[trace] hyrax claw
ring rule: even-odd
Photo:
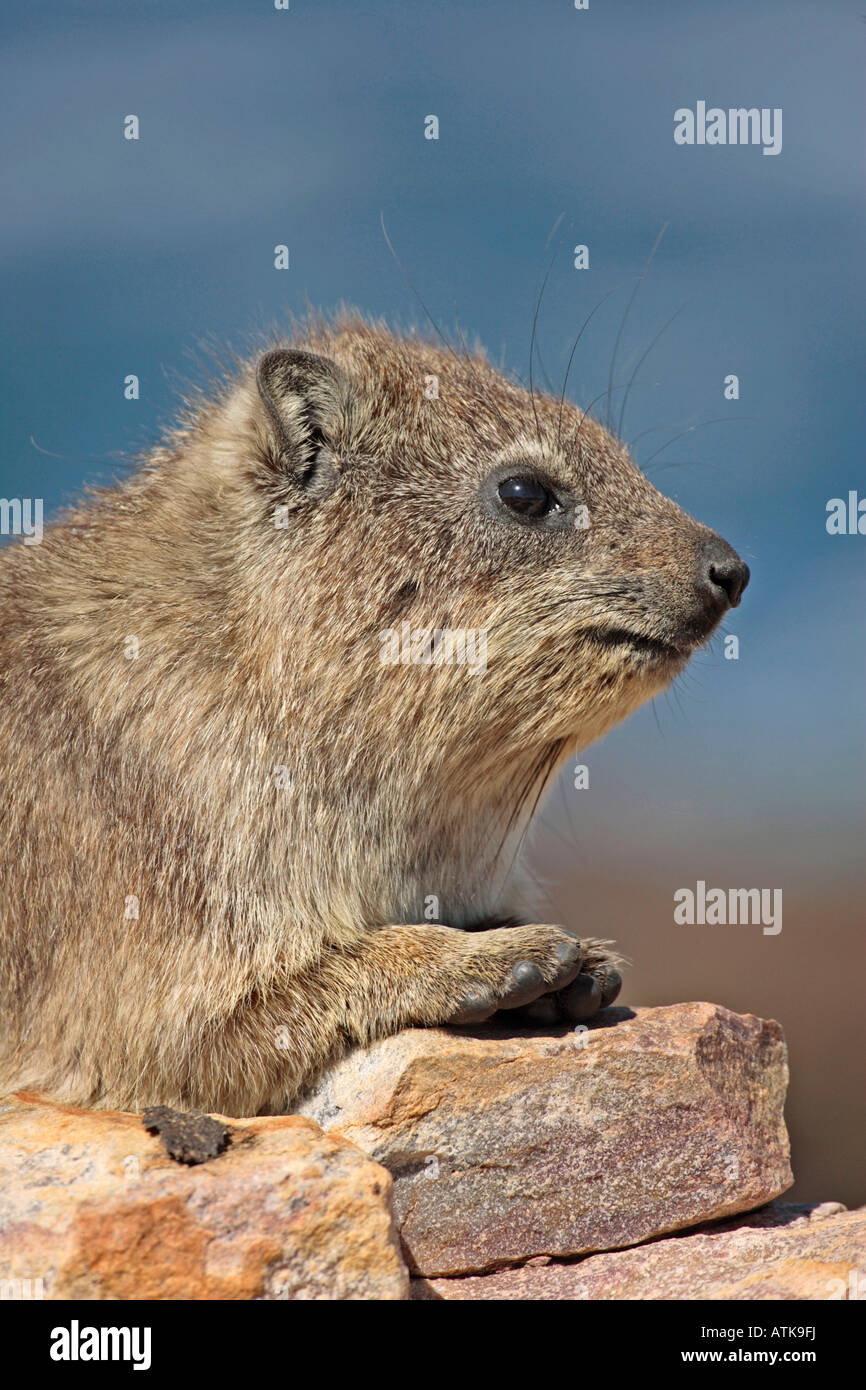
[[[579,974],[571,985],[557,993],[556,999],[563,1018],[573,1023],[584,1022],[598,1012],[602,1001],[602,990],[599,981],[587,974]]]

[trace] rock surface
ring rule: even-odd
[[[482,1273],[540,1256],[569,1257],[623,1246],[762,1206],[790,1187],[789,1146],[782,1113],[787,1080],[786,1050],[779,1025],[704,1002],[652,1009],[608,1009],[584,1032],[411,1030],[352,1054],[336,1065],[298,1109],[328,1130],[336,1129],[390,1171],[394,1179],[395,1211],[407,1258],[415,1274],[431,1276]]]
[[[21,1097],[0,1101],[0,1282],[5,1297],[34,1296],[35,1280],[46,1299],[404,1299],[409,1285],[390,1211],[390,1175],[341,1138],[323,1135],[315,1123],[291,1116],[228,1121],[230,1140],[227,1150],[190,1168],[169,1158],[158,1136],[146,1132],[140,1116],[110,1112],[87,1112]]]
[[[661,1240],[637,1248],[588,1256],[572,1264],[529,1265],[478,1277],[413,1281],[413,1298],[424,1300],[822,1300],[866,1299],[866,1208],[849,1213],[836,1202],[816,1207],[781,1205],[767,1208],[749,1218],[721,1223],[712,1229]]]

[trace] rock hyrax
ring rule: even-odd
[[[0,565],[0,719],[3,889],[0,1084],[39,1090],[66,1103],[135,1109],[155,1104],[236,1114],[281,1111],[343,1050],[409,1026],[474,1024],[505,1008],[533,1021],[586,1018],[615,995],[620,979],[608,945],[535,922],[531,895],[515,861],[537,801],[563,762],[668,685],[743,592],[749,572],[730,546],[655,490],[614,437],[571,405],[511,383],[478,352],[459,353],[348,316],[305,326],[290,344],[270,349],[191,415],[133,474],[46,530],[42,544],[5,548]]]

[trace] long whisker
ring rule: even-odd
[[[683,304],[671,316],[654,337],[638,361],[631,375],[623,397],[616,433],[621,438],[627,402],[633,384],[643,363],[664,334],[688,305]]]
[[[560,447],[561,437],[562,419],[565,399],[570,372],[576,351],[584,332],[597,311],[622,285],[617,285],[602,297],[589,313],[574,341],[568,360],[559,405],[557,439],[557,447]]]
[[[738,416],[736,417],[719,417],[693,425],[681,431],[653,452],[642,464],[642,468],[646,469],[651,462],[675,442],[693,432],[698,428],[717,423],[736,423],[743,420],[754,419],[755,417]]]
[[[620,344],[633,304],[642,282],[648,272],[656,252],[669,223],[665,223],[659,233],[642,272],[638,278],[623,315],[614,345],[609,374],[607,424],[610,425],[609,411],[610,407],[610,395],[612,391],[616,361]]]
[[[384,218],[384,213],[380,211],[380,223],[384,238],[391,254],[401,273],[407,285],[414,295],[428,320],[443,345],[460,365],[460,359],[452,345],[438,325],[416,287],[408,275],[394,247],[387,230]]]
[[[555,835],[567,849],[572,850],[574,846],[567,839],[565,835],[554,825],[549,822],[543,817],[539,817],[537,824],[539,829],[543,829],[549,833]]]
[[[539,314],[546,286],[553,267],[558,248],[555,248],[542,282],[533,317],[529,356],[529,390],[539,447],[542,443],[540,427],[536,406],[533,379],[533,366],[536,334]],[[545,248],[545,254],[556,231],[564,216],[562,212],[550,232]]]
[[[573,820],[570,803],[565,791],[565,779],[560,777],[560,786],[562,793],[562,798],[573,840],[574,845],[579,844],[579,836]]]
[[[698,458],[686,458],[677,460],[669,460],[660,465],[652,470],[653,477],[659,473],[676,468],[692,466],[704,466],[706,463],[706,459]]]
[[[510,807],[506,806],[508,813],[499,842],[490,860],[492,875],[502,854],[511,831],[519,819],[521,811],[540,773],[548,754],[544,748],[540,755],[536,757],[512,792]],[[512,871],[516,857],[516,852],[504,877],[505,882]]]
[[[540,801],[548,785],[553,772],[565,746],[566,740],[559,740],[547,750],[543,751],[542,756],[534,766],[535,777],[529,784],[531,789],[537,777],[537,788],[531,808],[524,822],[520,837],[513,854],[506,879],[510,876],[521,854],[531,825]],[[526,803],[522,796],[515,809],[517,815]]]
[[[655,426],[649,427],[641,431],[626,445],[630,452],[639,440],[651,433],[674,428],[686,427],[687,423],[686,419],[681,421],[668,421]]]
[[[555,391],[552,382],[543,362],[539,346],[536,343],[535,354],[547,391],[550,395],[554,395]]]
[[[573,459],[576,454],[577,446],[584,423],[593,407],[596,402],[604,397],[610,398],[613,391],[624,389],[625,383],[621,383],[614,387],[610,386],[603,391],[599,393],[593,398],[582,412],[581,419],[569,451],[569,460]]]

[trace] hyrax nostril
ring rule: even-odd
[[[743,591],[748,583],[749,575],[748,567],[743,563],[739,561],[721,565],[711,565],[709,573],[710,579],[714,586],[721,588],[727,593],[731,606],[738,606]]]
[[[750,578],[749,568],[740,558],[730,545],[719,537],[714,537],[705,545],[702,557],[702,564],[705,584],[716,601],[726,602],[730,607],[737,607]]]

